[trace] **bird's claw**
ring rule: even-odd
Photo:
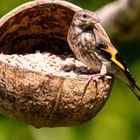
[[[99,73],[92,75],[92,79],[97,82],[99,81],[99,79],[103,78],[105,75],[100,74],[102,73]]]
[[[80,75],[76,77],[79,79],[84,78],[85,79],[89,79],[86,81],[86,85],[88,85],[89,84],[91,80],[98,82],[100,78],[101,79],[104,78],[111,79],[112,77],[108,75],[103,75],[100,73],[96,73],[98,74],[90,75]]]

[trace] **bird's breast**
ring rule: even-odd
[[[77,42],[74,43],[76,44],[75,48],[73,48],[75,52],[76,57],[83,63],[89,67],[95,69],[99,71],[101,67],[101,62],[98,58],[95,53],[96,50],[95,45],[95,41],[93,37],[94,36],[89,33],[82,33],[78,38]]]

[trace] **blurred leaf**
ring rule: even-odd
[[[9,12],[9,11],[22,4],[29,1],[30,0],[1,0],[0,3],[0,17],[1,17],[5,14]]]
[[[84,8],[94,11],[98,8],[114,0],[85,0],[87,1],[83,0],[68,0],[71,2],[83,8]]]

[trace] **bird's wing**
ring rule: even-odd
[[[106,54],[106,53],[110,54],[110,59],[109,57],[110,61],[111,61],[116,65],[122,70],[123,70],[127,77],[131,82],[135,82],[134,78],[133,78],[129,72],[129,70],[126,65],[124,61],[120,56],[117,50],[112,46],[107,46],[105,47],[100,47],[100,51],[105,52],[104,54]]]
[[[101,52],[104,52],[109,54],[110,56],[110,58],[109,59],[115,64],[119,67],[124,71],[130,72],[129,71],[125,63],[121,57],[120,58],[118,51],[111,45],[109,45],[105,47],[99,47]]]

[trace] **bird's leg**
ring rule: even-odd
[[[101,78],[107,74],[107,70],[106,65],[105,63],[102,63],[100,73],[94,74],[92,77],[92,79],[98,81],[99,78]]]
[[[102,63],[100,72],[93,75],[84,75],[82,76],[83,78],[87,78],[88,77],[88,80],[86,81],[86,85],[88,85],[92,79],[95,80],[97,83],[99,79],[103,77],[107,74],[107,67],[106,67],[106,63]],[[107,78],[111,78],[109,75]],[[81,77],[81,76],[80,76]]]
[[[88,85],[92,79],[96,81],[97,83],[99,79],[103,77],[107,74],[107,70],[106,63],[102,63],[102,64],[101,68],[100,73],[95,74],[90,76],[86,83],[86,85]],[[110,76],[107,78],[112,78]]]

